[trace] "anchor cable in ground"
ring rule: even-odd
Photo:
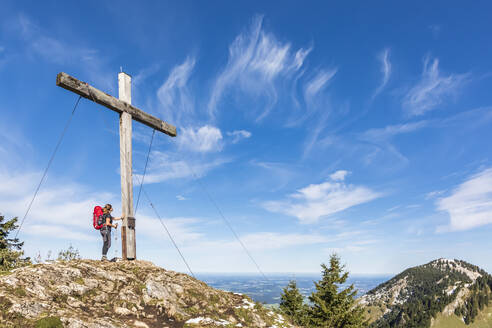
[[[236,232],[221,210],[217,203],[212,196],[208,191],[205,185],[198,177],[195,173],[191,165],[185,164],[188,166],[194,177],[198,182],[207,196],[218,212],[222,219],[226,224],[229,229],[240,244],[245,252],[254,264],[259,272],[263,278],[267,281],[269,280],[261,269],[257,262],[249,251]]]
[[[196,278],[188,263],[185,258],[183,254],[177,245],[169,230],[163,221],[158,212],[147,193],[143,187],[141,187],[141,191],[142,190],[150,205],[154,211],[155,214],[164,228],[168,236],[185,264],[193,278],[197,279]]]
[[[69,118],[66,123],[62,133],[59,138],[55,148],[51,156],[45,169],[41,179],[30,202],[23,218],[15,235],[15,238],[17,238],[19,233],[22,228],[26,218],[31,209],[31,208],[44,180],[57,152],[66,133],[74,115],[76,109],[82,97],[80,95],[77,100]]]

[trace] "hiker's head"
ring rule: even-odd
[[[103,212],[106,213],[110,213],[113,209],[111,204],[106,204],[103,209]]]

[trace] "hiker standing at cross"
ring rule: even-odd
[[[121,185],[122,219],[123,219],[121,231],[122,241],[122,258],[125,260],[135,260],[136,258],[135,220],[133,210],[133,191],[132,168],[132,119],[144,124],[156,130],[173,137],[177,135],[175,126],[169,124],[131,105],[131,77],[127,74],[121,71],[118,75],[119,95],[119,99],[111,96],[65,73],[62,72],[57,75],[56,85],[61,87],[104,106],[120,114],[120,127],[119,131],[120,139],[120,163]]]

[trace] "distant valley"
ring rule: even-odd
[[[207,274],[198,274],[197,278],[203,281],[214,288],[245,294],[249,296],[255,301],[268,304],[278,304],[280,301],[280,295],[284,287],[288,284],[290,280],[296,280],[300,291],[306,297],[310,295],[314,290],[314,286],[313,282],[320,279],[320,274],[291,274],[293,273],[267,275],[268,281],[259,275],[249,274],[231,274],[209,273]],[[363,295],[380,284],[390,279],[392,276],[359,275],[349,276],[349,278],[346,285],[354,284],[358,292],[358,297]]]

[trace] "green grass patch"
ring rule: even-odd
[[[364,306],[365,312],[365,317],[368,319],[369,323],[375,322],[377,320],[383,316],[384,312],[384,310],[382,306],[366,306],[365,308]]]
[[[435,328],[488,328],[492,327],[492,305],[490,305],[479,313],[477,317],[474,320],[474,322],[468,325],[465,324],[462,319],[455,315],[447,316],[441,315],[443,314],[438,314],[434,320],[434,324],[430,327]]]
[[[23,297],[27,295],[27,294],[24,288],[23,288],[19,286],[20,287],[16,287],[13,291],[14,295],[21,297]]]
[[[47,317],[40,319],[35,322],[35,328],[62,328],[64,327],[62,322],[59,317]]]

